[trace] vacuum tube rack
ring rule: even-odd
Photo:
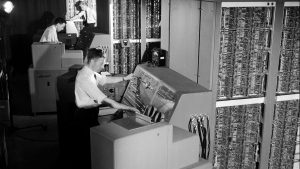
[[[265,94],[265,88],[268,66],[269,52],[271,44],[271,38],[273,19],[274,7],[222,7],[221,30],[220,48],[219,57],[219,63],[217,99],[222,100],[239,98],[258,97],[263,97]]]

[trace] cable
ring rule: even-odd
[[[198,116],[197,120],[198,128],[198,132],[200,140],[200,144],[202,152],[201,153],[201,157],[205,159],[206,159],[206,146],[207,148],[206,141],[206,130],[204,126],[203,116],[201,115],[199,116]]]
[[[200,146],[201,150],[200,153],[200,157],[204,159],[208,159],[209,158],[210,146],[210,131],[209,122],[209,118],[207,115],[203,114],[198,114],[200,115],[192,115],[189,120],[188,127],[189,132],[194,133],[194,134],[198,133],[199,138],[200,142]]]
[[[205,117],[206,115],[207,127],[207,138],[208,140],[207,151],[208,149],[207,154],[207,160],[209,158],[210,150],[210,131],[209,118],[206,114]]]
[[[160,112],[159,111],[158,116],[156,120],[156,122],[160,122],[161,120],[162,113]]]

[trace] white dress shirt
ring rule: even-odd
[[[58,43],[59,41],[57,37],[57,31],[55,25],[53,25],[48,27],[47,27],[42,36],[40,40],[40,42],[51,42]]]
[[[76,77],[75,86],[75,95],[76,103],[77,107],[82,108],[86,108],[93,107],[97,106],[102,103],[103,99],[107,98],[107,97],[97,86],[98,84],[103,85],[105,84],[107,78],[103,75],[101,75],[95,72],[85,65],[78,73]]]
[[[85,17],[88,24],[95,23],[96,25],[96,19],[97,15],[96,17],[96,12],[92,9],[88,7],[87,7],[85,11],[84,10],[78,13],[77,17],[78,16],[79,19],[82,15],[83,16]]]

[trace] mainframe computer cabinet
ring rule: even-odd
[[[155,47],[163,49],[168,51],[169,21],[169,0],[164,1],[160,0],[129,0],[125,1],[115,0],[106,0],[97,2],[97,11],[101,11],[102,15],[98,18],[99,22],[104,24],[99,25],[100,31],[104,33],[109,33],[111,38],[109,63],[109,72],[116,74],[128,74],[133,72],[136,65],[141,62],[142,57],[147,49],[151,49]]]
[[[128,0],[124,1],[120,0],[107,0],[97,2],[97,11],[101,12],[101,16],[97,18],[99,22],[104,24],[99,25],[101,32],[110,34],[111,38],[109,65],[109,72],[117,74],[127,74],[133,72],[135,65],[141,61],[146,50],[157,47],[168,51],[169,65],[170,68],[203,86],[208,90],[212,90],[212,68],[213,62],[212,58],[213,52],[213,36],[210,34],[214,32],[214,20],[210,19],[215,17],[213,9],[205,10],[201,18],[200,1],[188,0]],[[205,30],[201,30],[201,35],[206,37],[199,40],[200,21],[200,17],[205,23]],[[203,50],[201,48],[201,57],[199,57],[199,42],[201,42]],[[211,103],[205,109],[212,110]],[[214,6],[209,3],[206,3],[207,8]],[[203,113],[212,114],[211,112],[201,112]],[[212,127],[214,124],[210,122]]]
[[[282,167],[291,165],[291,152],[295,147],[295,142],[288,142],[283,140],[290,140],[295,141],[295,134],[299,113],[299,5],[298,1],[266,1],[254,0],[250,2],[245,0],[225,1],[216,1],[168,0],[170,1],[161,1],[161,32],[160,47],[167,50],[170,58],[170,68],[182,74],[192,80],[213,91],[213,103],[214,117],[210,118],[211,138],[210,160],[214,163],[214,168],[242,168],[258,166],[259,169]],[[136,8],[138,16],[137,25],[140,31],[136,34],[139,38],[121,37],[116,37],[116,32],[127,33],[127,29],[118,29],[115,23],[119,21],[117,17],[110,18],[114,15],[126,20],[126,15],[118,15],[112,11],[121,10],[121,14],[125,8],[113,4],[120,4],[134,1],[106,1],[107,6],[112,10],[106,10],[108,14],[109,29],[112,39],[112,46],[120,46],[121,50],[112,50],[113,55],[133,51],[137,51],[134,56],[140,59],[146,48],[147,41],[155,41],[157,39],[147,40],[146,23],[142,16],[146,16],[146,1],[137,1],[140,8]],[[111,66],[111,71],[125,74],[131,71],[121,71],[112,66],[117,61],[112,59]],[[128,48],[126,41],[135,44],[138,48]],[[135,23],[119,22],[120,25],[133,24]],[[277,153],[285,155],[275,157]],[[232,149],[240,151],[235,153]],[[290,132],[290,135],[284,131]]]
[[[57,89],[56,87],[57,77],[62,74],[67,72],[67,69],[63,70],[64,69],[50,70],[41,70],[33,68],[29,68],[28,70],[29,82],[30,93],[31,99],[31,103],[32,113],[35,114],[39,113],[56,112],[57,110],[56,102],[57,98]]]
[[[294,162],[294,168],[299,168],[299,156],[294,156],[296,147],[296,138],[299,146],[299,31],[299,1],[247,1],[243,0],[227,1],[194,1],[170,0],[170,29],[169,43],[170,67],[183,75],[213,91],[213,97],[215,118],[210,119],[211,129],[211,148],[210,159],[214,164],[214,168],[253,168],[257,167],[261,169],[281,167],[291,168]]]
[[[211,89],[211,73],[212,61],[210,56],[212,55],[213,37],[211,33],[214,29],[214,12],[210,3],[203,5],[210,10],[203,11],[199,9],[202,8],[200,1],[186,0],[131,0],[125,1],[115,0],[97,1],[97,10],[101,11],[101,15],[98,19],[101,24],[99,27],[101,32],[110,34],[111,38],[110,57],[110,72],[126,74],[132,72],[136,64],[140,62],[147,50],[155,47],[163,49],[167,51],[167,63],[170,68],[186,76],[192,80],[210,89]],[[199,36],[200,27],[201,28],[201,39]],[[199,48],[200,43],[202,44],[201,51]],[[200,63],[207,63],[199,66]],[[200,26],[200,23],[206,26]]]
[[[199,62],[199,69],[208,68],[207,77],[210,77],[209,85],[213,91],[215,118],[210,120],[213,125],[211,140],[213,140],[211,158],[214,168],[258,168],[262,169],[281,168],[299,168],[299,156],[295,155],[299,146],[299,65],[300,29],[299,1],[247,1],[238,0],[234,1],[201,1],[200,42],[206,39],[212,48],[204,48],[207,44],[199,43],[199,60],[210,58],[208,62]],[[211,19],[212,31],[206,26],[207,19]],[[209,54],[209,57],[203,57],[203,52]],[[198,75],[205,74],[205,70],[201,70]],[[204,81],[199,80],[200,85]]]

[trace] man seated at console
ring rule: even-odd
[[[98,125],[98,120],[99,106],[104,104],[109,106],[113,108],[133,111],[135,112],[139,112],[136,108],[125,105],[117,102],[107,97],[98,87],[98,85],[110,84],[132,79],[134,74],[130,74],[124,77],[114,77],[102,75],[97,73],[104,69],[105,59],[106,59],[103,55],[102,50],[93,48],[87,51],[86,56],[87,61],[82,69],[78,71],[76,78],[75,85],[75,98],[78,109],[75,113],[74,117],[75,119],[76,137],[76,141],[78,141],[78,147],[82,153],[78,154],[81,158],[76,161],[82,164],[82,168],[90,168],[90,141],[89,128]]]
[[[66,23],[65,19],[64,19],[60,17],[59,17],[55,19],[54,24],[48,27],[47,27],[42,36],[40,40],[40,42],[47,42],[58,43],[62,43],[58,40],[57,33],[58,32],[63,31],[66,25]]]

